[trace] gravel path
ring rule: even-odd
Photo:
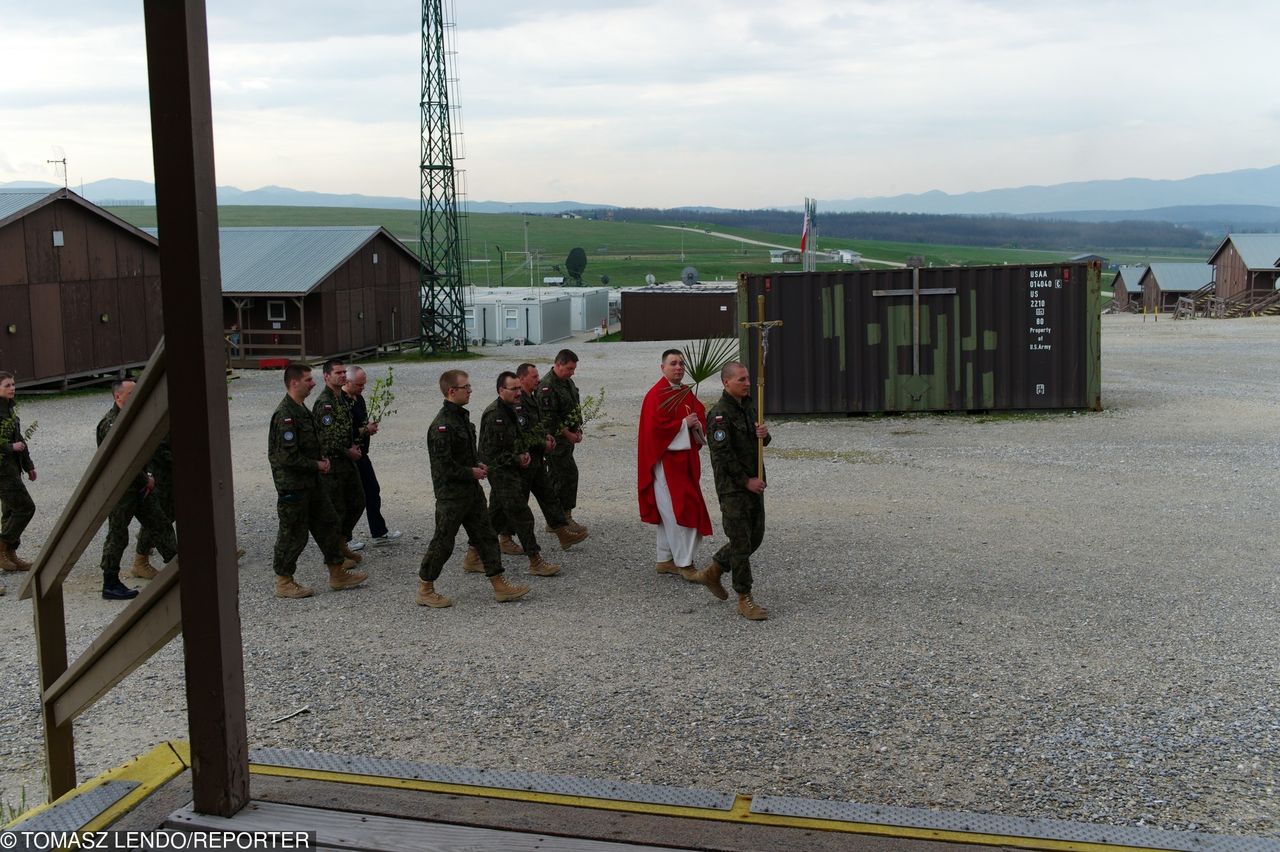
[[[652,534],[636,517],[633,418],[656,373],[661,344],[576,344],[583,394],[608,386],[606,410],[579,449],[583,491],[576,514],[593,536],[567,553],[547,551],[566,568],[517,604],[495,604],[483,579],[460,571],[461,544],[439,586],[457,602],[436,612],[412,604],[417,565],[430,533],[431,497],[423,437],[440,398],[435,382],[445,364],[396,366],[399,409],[372,448],[390,523],[406,532],[402,545],[372,552],[368,587],[291,603],[271,598],[274,493],[265,461],[265,424],[282,391],[277,374],[247,374],[231,386],[239,540],[249,551],[240,572],[251,744],[763,793],[1280,837],[1280,720],[1275,431],[1280,395],[1280,320],[1142,322],[1138,316],[1104,316],[1103,413],[861,418],[773,422],[768,533],[756,563],[757,597],[773,614],[767,623],[747,623],[701,588],[653,572]],[[81,774],[90,777],[167,738],[186,738],[179,643],[172,643],[76,723]],[[10,805],[42,791],[41,735],[30,605],[19,600],[0,598],[0,657],[9,687],[0,696],[0,791]],[[21,402],[25,422],[36,418],[37,506],[26,555],[46,534],[92,452],[92,430],[109,399],[100,393]],[[100,534],[69,579],[67,624],[73,651],[84,647],[120,607],[98,598]],[[558,346],[484,350],[489,358],[464,364],[476,382],[476,421],[497,371],[531,357],[545,363]],[[322,586],[319,554],[312,545],[300,563],[300,579]],[[270,721],[305,706],[311,711],[279,725]],[[704,485],[719,530],[709,470]]]

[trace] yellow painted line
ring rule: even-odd
[[[402,778],[251,764],[250,771],[254,774],[445,794],[481,797],[594,809],[708,820],[765,826],[786,827],[932,841],[1010,847],[1048,852],[1114,852],[1122,849],[1137,852],[1164,852],[1157,848],[1065,841],[1009,835],[1000,835],[810,818],[793,817],[749,812],[751,796],[738,794],[730,810],[668,805],[500,788],[465,785]]]
[[[110,781],[136,782],[138,786],[104,811],[76,830],[85,831],[103,829],[126,814],[174,777],[189,768],[189,750],[185,742],[164,742],[146,753],[120,766],[105,772],[73,789],[56,801],[43,804],[28,811],[16,819],[15,823],[46,811],[58,804]]]

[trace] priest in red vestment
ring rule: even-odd
[[[656,525],[656,568],[659,573],[678,573],[689,580],[695,575],[694,558],[702,538],[712,533],[710,518],[700,487],[701,468],[699,454],[705,443],[705,408],[690,388],[682,385],[685,369],[682,352],[672,349],[662,353],[662,378],[648,391],[643,402],[638,431],[638,496],[641,520]]]

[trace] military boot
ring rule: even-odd
[[[293,576],[286,576],[276,575],[275,597],[285,599],[298,599],[311,597],[314,593],[312,588],[299,585]]]
[[[29,570],[29,564],[24,568],[19,562],[15,552],[9,543],[0,540],[0,571],[9,572],[18,572]]]
[[[345,542],[340,548],[340,553],[344,558],[346,560],[356,564],[362,562],[363,557],[351,549]]]
[[[656,572],[662,574],[679,574],[679,569],[672,560],[667,560],[662,562],[656,563]]]
[[[755,603],[750,593],[745,593],[738,596],[738,611],[745,618],[749,620],[765,620],[769,617],[767,610]]]
[[[367,572],[351,570],[355,563],[349,558],[339,565],[329,565],[329,578],[328,585],[331,590],[341,590],[355,587],[367,580]]]
[[[587,538],[586,532],[578,532],[572,529],[567,524],[550,530],[557,538],[562,549],[567,551],[571,547]]]
[[[462,564],[465,572],[474,573],[484,573],[484,566],[478,551],[475,547],[469,547],[464,556]]]
[[[495,593],[495,599],[500,602],[514,601],[522,597],[530,591],[530,587],[522,585],[512,585],[507,582],[504,573],[489,578]]]
[[[129,571],[130,575],[136,578],[145,579],[152,579],[156,576],[157,570],[149,563],[149,551],[146,553],[136,553]]]
[[[442,595],[435,591],[433,582],[429,581],[420,580],[416,598],[416,603],[421,606],[425,606],[433,608],[445,608],[452,606],[452,599]]]
[[[559,565],[548,563],[541,555],[541,553],[536,553],[528,556],[529,562],[529,573],[536,576],[548,577],[553,576],[559,573],[561,569]]]
[[[686,577],[692,582],[705,585],[713,596],[720,600],[728,599],[728,594],[722,584],[721,579],[724,569],[713,559],[706,569],[695,572],[692,577]],[[742,605],[740,600],[740,611]]]
[[[568,527],[575,532],[581,533],[585,537],[590,534],[587,528],[574,520],[571,511],[566,511],[565,515]]]
[[[525,552],[522,546],[514,540],[510,534],[499,534],[499,546],[502,552],[509,555],[524,555]]]

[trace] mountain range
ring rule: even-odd
[[[917,194],[819,200],[819,213],[866,211],[980,215],[1001,214],[1079,221],[1145,220],[1170,222],[1212,231],[1241,227],[1280,226],[1280,165],[1265,168],[1245,169],[1166,181],[1138,178],[1074,182],[1045,186],[1029,186],[950,194],[938,190]],[[417,198],[323,193],[271,186],[248,190],[225,186],[217,188],[219,204],[418,209]],[[107,206],[154,205],[154,185],[144,181],[107,179],[85,184],[76,190],[90,201]],[[573,210],[614,208],[618,206],[574,201],[542,202],[471,201],[466,204],[468,212],[554,214]],[[0,188],[56,188],[55,184],[32,182],[0,183]],[[799,205],[781,205],[775,209],[800,210]],[[723,208],[680,208],[713,212]]]

